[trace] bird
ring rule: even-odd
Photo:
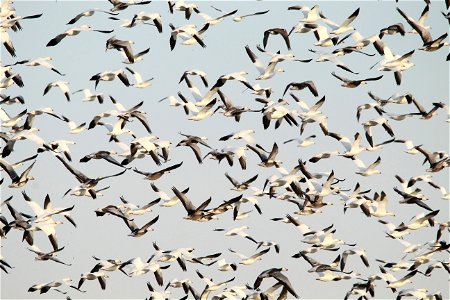
[[[184,40],[183,45],[191,45],[197,43],[204,48],[206,48],[206,45],[201,38],[201,36],[209,27],[209,23],[206,23],[200,30],[196,31],[196,25],[192,24],[185,25],[181,27],[176,28],[173,24],[169,24],[172,30],[169,42],[171,50],[172,52],[175,47],[178,36]]]
[[[141,227],[139,228],[134,222],[127,219],[123,219],[131,231],[131,234],[130,232],[129,236],[136,237],[140,237],[146,234],[147,232],[155,230],[151,227],[151,226],[157,222],[159,218],[159,215],[158,215],[147,223]]]
[[[292,31],[288,33],[286,29],[280,28],[272,28],[265,31],[264,30],[263,45],[264,49],[266,48],[269,36],[272,35],[281,35],[283,38],[288,50],[291,50],[290,39],[289,41],[289,36]]]
[[[238,191],[243,191],[249,188],[250,184],[256,180],[258,176],[258,174],[257,174],[244,182],[241,183],[237,181],[237,180],[233,178],[227,173],[225,173],[226,178],[234,185],[233,190]]]
[[[283,93],[283,97],[285,95],[288,90],[302,90],[306,88],[308,88],[311,93],[316,97],[318,97],[318,92],[316,87],[313,81],[306,81],[302,82],[292,82],[287,85]]]
[[[74,175],[77,180],[81,183],[81,187],[87,188],[89,193],[94,199],[96,198],[96,194],[94,189],[93,188],[97,185],[99,181],[112,177],[121,176],[124,172],[125,174],[126,169],[118,173],[111,175],[94,178],[90,178],[74,168],[69,164],[61,157],[58,155],[56,155],[56,158],[66,167],[68,171]],[[66,194],[72,190],[73,189],[69,189],[65,194]]]
[[[131,22],[130,26],[133,27],[133,24],[137,21],[143,21],[143,22],[152,20],[159,33],[162,33],[163,31],[162,23],[161,19],[161,15],[158,13],[152,13],[152,14],[141,11],[137,14],[135,14]]]
[[[227,17],[234,15],[238,11],[237,9],[227,13],[226,13],[218,17],[213,18],[206,14],[201,12],[197,14],[199,16],[205,20],[205,22],[212,26],[219,24],[221,22]]]
[[[106,11],[96,8],[92,9],[90,9],[85,11],[78,14],[66,23],[66,25],[70,25],[74,24],[79,21],[82,17],[90,17],[94,15],[96,11],[100,12],[105,13],[109,15],[116,15],[119,13],[115,13]]]
[[[143,172],[138,170],[137,168],[133,169],[135,172],[140,174],[145,175],[145,179],[149,180],[154,181],[162,177],[164,174],[169,173],[173,170],[174,170],[180,167],[183,163],[184,162],[181,162],[177,164],[171,166],[152,173],[150,172]]]
[[[237,132],[232,133],[219,138],[219,141],[226,141],[230,139],[234,139],[237,140],[242,139],[248,143],[255,143],[256,140],[250,135],[255,133],[256,132],[252,129],[249,130],[244,130]]]
[[[358,158],[353,159],[353,160],[359,169],[359,170],[360,171],[355,173],[364,176],[370,176],[376,174],[381,174],[381,171],[375,169],[381,162],[381,157],[378,157],[377,160],[367,167],[365,165],[362,161]]]
[[[106,41],[106,50],[111,49],[115,49],[119,51],[123,51],[125,54],[127,58],[130,63],[134,63],[134,56],[135,58],[131,45],[135,43],[132,41],[126,40],[128,41],[118,39],[114,36],[113,36]]]
[[[269,12],[269,10],[265,10],[267,11],[261,11],[254,13],[238,16],[234,17],[233,20],[235,22],[240,22],[246,18],[248,17],[260,15],[263,15]]]
[[[137,88],[145,88],[150,86],[153,79],[154,78],[146,79],[148,80],[143,80],[140,74],[140,73],[137,72],[127,67],[126,68],[134,77],[136,81],[136,83],[134,84],[129,84]]]
[[[208,221],[214,218],[214,215],[209,214],[206,210],[205,212],[206,207],[210,204],[211,200],[211,198],[205,201],[197,207],[196,208],[186,195],[180,192],[176,187],[172,187],[172,190],[174,193],[182,203],[188,215],[187,215],[186,219],[196,221]]]
[[[356,29],[353,27],[349,26],[357,17],[359,14],[360,8],[358,8],[340,25],[339,25],[328,19],[321,13],[319,13],[322,19],[321,20],[327,24],[331,29],[334,29],[329,33],[337,35]]]
[[[28,181],[33,180],[34,180],[34,177],[29,175],[30,172],[36,162],[36,160],[22,172],[23,173],[19,176],[14,169],[8,162],[3,159],[0,158],[0,166],[4,169],[2,170],[6,171],[12,182],[9,186],[11,188],[19,188],[25,185]]]
[[[138,5],[144,5],[149,4],[153,1],[141,1],[137,2],[135,1],[131,1],[123,2],[119,0],[107,0],[114,6],[109,10],[112,12],[121,11],[126,9],[131,6]]]
[[[42,66],[49,69],[58,74],[62,76],[65,76],[65,74],[63,74],[59,71],[51,64],[48,62],[52,60],[52,57],[40,57],[42,58],[37,58],[33,60],[29,61],[28,61],[24,64],[27,66]]]
[[[239,264],[246,265],[251,265],[255,263],[256,261],[261,260],[262,260],[262,256],[269,252],[270,248],[268,248],[254,254],[254,255],[248,257],[245,255],[239,253],[231,249],[228,250],[241,258],[241,260],[239,263]]]
[[[78,90],[72,93],[73,94],[81,92],[83,92],[84,96],[83,102],[84,101],[93,101],[97,100],[101,105],[104,101],[104,97],[103,93],[100,93],[94,94],[88,89],[80,89],[82,90]]]
[[[93,29],[88,25],[81,25],[83,26],[72,28],[70,29],[61,34],[59,34],[48,42],[46,46],[48,47],[52,47],[58,45],[65,37],[69,36],[73,36],[77,35],[81,32],[86,31],[93,31],[108,34],[113,32],[113,30],[97,30]]]
[[[259,274],[256,279],[253,286],[255,290],[256,289],[260,286],[263,280],[267,278],[273,278],[276,280],[286,288],[288,292],[296,298],[299,298],[298,294],[297,294],[292,286],[292,285],[288,278],[283,274],[280,272],[287,271],[289,270],[286,268],[272,268],[264,271]]]
[[[342,82],[341,86],[349,88],[355,88],[361,85],[366,84],[370,81],[375,81],[379,80],[384,76],[382,75],[377,77],[373,77],[359,80],[352,80],[345,78],[339,76],[334,73],[336,72],[332,72],[331,74]]]
[[[55,257],[56,253],[61,251],[65,248],[63,247],[52,251],[47,253],[41,252],[41,251],[36,245],[34,245],[30,247],[29,246],[28,250],[38,255],[35,258],[35,260],[40,260],[44,261],[47,260],[51,260],[64,265],[71,266],[71,264],[67,264],[61,261]]]
[[[130,84],[128,78],[125,73],[122,69],[119,69],[115,71],[106,71],[93,75],[90,79],[90,81],[95,81],[95,90],[97,87],[99,82],[102,81],[112,81],[117,78],[126,86],[130,86]]]
[[[278,153],[279,148],[278,147],[277,143],[274,143],[271,151],[268,157],[265,153],[264,149],[262,149],[262,147],[257,144],[254,146],[247,144],[247,148],[248,148],[256,153],[259,157],[261,161],[262,162],[257,165],[264,167],[271,167],[273,166],[278,167],[280,166],[282,162],[280,161],[276,161],[275,159]]]

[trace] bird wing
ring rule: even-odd
[[[66,168],[73,174],[80,183],[84,183],[91,180],[91,179],[79,171],[74,168],[69,164],[61,157],[58,155],[56,155],[57,159],[61,161]]]
[[[188,214],[191,214],[193,212],[195,212],[196,208],[188,198],[175,187],[172,187],[172,190],[178,198],[182,203]]]

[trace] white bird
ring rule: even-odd
[[[256,133],[255,132],[254,130],[250,129],[248,130],[240,130],[242,131],[232,133],[228,135],[226,135],[220,138],[219,141],[226,141],[230,139],[233,139],[238,140],[242,139],[248,143],[252,143],[253,144],[257,141],[253,138],[252,134]]]
[[[31,61],[29,61],[24,65],[29,66],[42,66],[51,70],[56,73],[60,75],[65,76],[65,74],[63,74],[56,69],[53,65],[48,62],[52,60],[52,57],[41,57],[43,58],[38,58]]]
[[[378,157],[377,160],[367,167],[365,165],[362,160],[361,160],[358,158],[354,158],[353,160],[356,165],[359,169],[359,171],[354,173],[364,176],[370,176],[376,174],[381,174],[381,171],[374,169],[380,164],[381,160],[381,157]]]
[[[355,20],[359,13],[359,8],[358,8],[340,25],[339,25],[328,19],[321,13],[320,14],[322,21],[326,23],[326,24],[333,30],[329,33],[337,35],[353,30],[355,30],[355,28],[350,26],[351,23]]]
[[[45,95],[54,87],[58,87],[64,94],[68,102],[69,100],[70,102],[70,95],[69,82],[65,81],[56,81],[48,84],[44,90],[43,96],[44,95]]]
[[[249,265],[253,264],[259,260],[262,260],[262,256],[268,252],[269,252],[270,248],[268,248],[266,249],[256,253],[249,257],[247,256],[237,252],[231,249],[228,250],[238,256],[241,260],[238,264]]]
[[[104,94],[102,93],[95,93],[97,94],[92,93],[89,89],[81,89],[74,92],[73,93],[73,94],[81,92],[83,92],[84,97],[83,101],[93,101],[97,100],[101,105],[104,101]]]
[[[148,80],[143,80],[141,74],[127,67],[126,68],[134,77],[136,81],[136,83],[131,85],[137,88],[145,88],[150,86],[153,79],[154,78],[146,79]]]
[[[81,25],[83,26],[72,28],[70,29],[61,34],[59,34],[48,42],[46,46],[48,47],[55,46],[61,42],[61,40],[68,36],[73,36],[77,35],[81,32],[92,31],[94,31],[102,33],[110,33],[114,31],[112,30],[94,30],[88,25]]]
[[[159,33],[162,33],[163,29],[162,26],[161,15],[158,13],[147,13],[142,11],[137,14],[135,14],[131,22],[130,27],[134,27],[133,26],[136,21],[146,22],[144,21],[153,21],[153,22]]]

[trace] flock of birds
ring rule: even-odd
[[[152,231],[158,231],[159,209],[185,209],[185,220],[171,220],[177,226],[189,221],[195,221],[227,236],[237,236],[257,247],[242,254],[230,249],[236,259],[225,261],[225,252],[206,254],[195,248],[163,249],[154,241],[151,258],[102,259],[94,256],[93,268],[75,278],[66,278],[32,285],[27,292],[85,292],[86,281],[97,280],[102,290],[107,289],[107,278],[115,271],[131,277],[154,273],[147,283],[149,299],[172,299],[177,292],[185,299],[277,299],[300,298],[302,289],[301,279],[290,276],[286,265],[277,265],[254,274],[254,282],[236,282],[239,270],[263,260],[268,252],[297,259],[311,268],[301,276],[314,276],[322,282],[350,281],[348,293],[336,297],[365,299],[374,298],[378,289],[388,288],[393,298],[444,299],[441,292],[411,286],[413,279],[419,287],[421,276],[447,276],[450,272],[448,235],[450,224],[444,213],[434,207],[437,201],[449,201],[448,183],[440,184],[433,179],[434,174],[448,171],[450,157],[446,151],[435,151],[426,145],[417,145],[413,140],[397,138],[395,123],[412,117],[426,121],[450,110],[445,102],[421,103],[412,93],[396,94],[384,100],[369,91],[371,101],[356,108],[356,120],[373,111],[375,117],[362,122],[353,137],[347,137],[328,126],[327,116],[321,109],[326,100],[325,92],[311,80],[287,83],[283,92],[275,98],[269,80],[285,71],[280,65],[303,63],[330,62],[336,66],[329,79],[339,81],[343,88],[358,88],[373,81],[392,80],[401,85],[403,75],[414,66],[414,54],[418,51],[432,53],[448,46],[447,32],[435,34],[427,23],[430,3],[426,3],[422,15],[416,16],[397,7],[399,22],[381,29],[372,36],[364,37],[352,26],[360,11],[359,7],[343,21],[328,19],[318,6],[291,6],[286,9],[299,14],[299,23],[291,28],[271,28],[254,34],[262,37],[262,45],[247,45],[241,52],[249,58],[249,70],[233,72],[213,79],[200,69],[185,70],[179,80],[180,85],[187,85],[191,98],[180,92],[159,101],[184,112],[177,115],[198,122],[213,117],[226,119],[230,133],[218,140],[227,147],[218,150],[207,137],[181,131],[179,141],[162,140],[151,131],[151,114],[142,109],[143,101],[133,106],[121,104],[115,97],[95,91],[107,81],[119,80],[126,88],[144,89],[152,86],[152,80],[134,70],[133,66],[150,54],[150,48],[138,52],[133,41],[120,39],[113,35],[113,30],[95,29],[88,25],[72,27],[48,41],[46,47],[64,47],[66,40],[90,30],[106,35],[106,50],[122,53],[124,68],[96,73],[85,82],[93,81],[93,90],[88,88],[72,91],[68,81],[60,80],[48,83],[42,95],[62,93],[60,97],[72,103],[75,94],[83,92],[83,101],[115,106],[78,123],[49,107],[12,114],[10,107],[25,107],[30,99],[6,94],[11,86],[26,88],[20,72],[23,67],[43,67],[63,78],[70,76],[51,63],[52,57],[21,60],[1,66],[1,140],[2,195],[0,222],[0,235],[2,239],[19,231],[36,260],[71,266],[57,256],[65,251],[58,241],[56,233],[63,217],[75,227],[77,218],[73,212],[74,206],[55,207],[48,193],[43,201],[31,198],[25,190],[33,179],[33,167],[38,160],[56,160],[62,172],[71,173],[78,185],[72,187],[63,195],[96,199],[103,195],[120,200],[94,210],[97,217],[109,215],[128,228],[131,237],[151,240]],[[184,14],[186,23],[178,28],[152,10],[152,1],[130,2],[110,0],[111,10],[89,9],[68,20],[67,25],[75,26],[95,14],[104,14],[113,25],[118,20],[122,28],[151,25],[160,36],[168,37],[170,51],[186,46],[206,48],[214,32],[213,26],[226,26],[227,21],[244,22],[246,18],[264,18],[270,11],[257,11],[238,16],[238,9],[227,13],[213,6],[213,17],[205,14],[211,8],[181,1],[167,2],[170,14]],[[324,218],[334,218],[326,212],[331,204],[342,205],[345,214],[350,208],[362,212],[360,223],[377,221],[386,226],[386,239],[396,240],[405,247],[401,261],[389,262],[372,257],[355,244],[340,239],[333,223],[325,228],[312,228],[306,224],[308,216],[321,213]],[[191,198],[184,182],[174,182],[171,191],[162,191],[158,183],[169,179],[169,172],[194,172],[183,169],[183,161],[172,162],[171,150],[174,146],[186,151],[200,164],[212,164],[207,158],[257,173],[249,178],[227,172],[222,180],[236,194],[224,201],[218,201],[214,195],[205,201]],[[407,155],[416,155],[418,166],[423,163],[423,175],[408,178],[396,177],[399,187],[393,187],[398,199],[388,199],[387,192],[361,186],[358,177],[379,176],[383,157],[365,163],[360,157],[360,153],[380,151],[397,143],[405,144]],[[36,120],[47,117],[68,126],[70,135],[79,135],[105,127],[110,142],[118,147],[120,151],[100,149],[83,157],[71,157],[71,147],[77,147],[74,141],[61,139],[45,140],[38,135],[41,128],[34,127]],[[283,245],[249,233],[250,227],[242,224],[246,219],[269,213],[264,211],[265,202],[282,201],[291,209],[271,221],[285,223],[287,233],[304,243],[298,253],[283,253]],[[108,194],[107,180],[125,173],[148,180],[155,200],[148,203],[134,204],[122,196]],[[20,16],[10,0],[4,0],[1,6],[1,43],[13,60],[21,51],[14,47],[14,32],[31,25],[44,14]],[[297,135],[281,144],[257,141],[254,135],[257,129],[232,131],[233,125],[249,113],[261,115],[263,129],[297,128]],[[284,144],[296,143],[300,150],[314,144],[320,139],[325,140],[337,150],[318,153],[306,159],[300,155],[289,161],[281,161],[276,157]],[[340,57],[347,56],[378,57],[374,69],[395,74],[391,80],[383,75],[365,78],[341,61]],[[317,41],[309,51],[318,57],[314,60],[297,58],[290,41],[297,34],[313,34]],[[317,172],[312,170],[323,161],[338,156],[354,165],[355,178],[340,178],[339,170],[330,168]],[[417,48],[404,54],[394,54],[385,38],[396,34],[400,42],[403,35],[417,35]],[[225,94],[225,87],[240,83],[253,97],[256,108],[241,106]],[[93,159],[117,167],[117,172],[98,177],[80,172]],[[399,220],[389,208],[390,200],[401,203],[420,211],[410,220]],[[32,141],[36,154],[13,163],[8,157],[22,145],[24,140]],[[436,234],[427,242],[416,244],[408,241],[408,235],[434,225]],[[347,261],[359,257],[365,267],[377,265],[379,271],[365,276],[348,268]],[[164,275],[166,268],[178,268],[182,271],[195,267],[198,278],[170,279]],[[33,240],[40,230],[47,236],[52,250],[41,250]],[[0,255],[4,284],[8,284],[7,273],[19,271]],[[208,275],[218,271],[237,274],[222,282],[213,281]],[[213,222],[230,216],[237,225],[231,228],[217,228]],[[121,19],[120,14],[133,5],[143,9],[129,20]],[[261,168],[267,168],[273,175],[265,179],[263,186],[255,186]],[[319,261],[312,257],[331,251],[337,257],[332,261]],[[274,39],[282,39],[284,48],[273,52],[268,51]],[[20,189],[23,199],[4,198],[11,189]],[[139,162],[146,158],[155,163],[152,171],[144,170]],[[16,210],[16,203],[24,200],[33,212]],[[420,184],[427,184],[437,192],[432,195],[425,194]],[[306,129],[318,125],[321,133],[311,135],[305,134]],[[256,85],[249,74],[255,71],[259,72]],[[442,22],[450,22],[449,12],[443,12]],[[392,113],[391,107],[405,109],[403,114]],[[307,103],[304,97],[315,97],[313,105]],[[139,127],[139,134],[131,130],[129,123]],[[258,158],[257,166],[248,163]],[[202,22],[198,29],[193,20]],[[256,210],[245,210],[249,205]]]

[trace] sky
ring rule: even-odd
[[[344,151],[342,144],[324,135],[317,124],[309,124],[301,136],[298,128],[284,123],[277,129],[263,130],[261,113],[245,113],[239,123],[218,113],[200,122],[189,121],[182,109],[157,100],[182,92],[188,99],[193,99],[185,84],[177,82],[185,70],[198,69],[206,72],[210,86],[222,75],[240,71],[248,71],[247,79],[250,83],[273,87],[272,102],[282,98],[285,87],[290,82],[314,81],[320,96],[327,97],[321,110],[328,118],[329,130],[351,138],[357,132],[364,134],[362,123],[378,116],[374,111],[364,111],[359,123],[356,119],[356,107],[371,102],[368,91],[385,99],[394,94],[411,92],[427,110],[436,102],[448,103],[448,47],[431,53],[417,50],[423,44],[417,34],[387,36],[382,40],[397,55],[416,49],[411,59],[415,66],[404,72],[402,84],[397,87],[392,73],[369,69],[381,57],[352,54],[339,58],[359,75],[350,74],[327,62],[316,63],[282,62],[278,65],[286,70],[266,81],[255,80],[259,74],[244,51],[247,44],[265,64],[269,59],[255,47],[262,43],[264,30],[277,27],[291,29],[303,17],[300,12],[286,10],[299,2],[276,1],[240,2],[198,2],[199,10],[211,16],[221,15],[211,5],[226,12],[238,9],[237,15],[270,10],[266,15],[251,17],[237,23],[228,18],[207,30],[202,37],[207,47],[181,45],[180,39],[172,52],[169,47],[170,23],[177,27],[193,22],[199,29],[205,21],[195,14],[188,21],[178,10],[171,16],[166,2],[153,1],[150,5],[130,7],[116,17],[130,19],[140,11],[161,13],[163,33],[158,33],[155,27],[142,25],[130,29],[120,27],[120,22],[108,19],[109,15],[99,12],[88,18],[83,18],[74,25],[89,24],[93,29],[106,30],[115,29],[113,33],[84,32],[64,39],[55,47],[45,47],[48,41],[71,27],[65,24],[78,13],[94,7],[110,10],[109,2],[61,1],[15,1],[14,6],[20,16],[44,13],[41,18],[21,21],[23,31],[10,33],[17,55],[14,59],[1,47],[2,66],[20,60],[51,56],[54,66],[66,75],[62,76],[42,67],[13,66],[23,77],[24,88],[13,86],[1,92],[10,95],[23,95],[25,105],[2,106],[12,116],[25,109],[52,107],[55,112],[79,123],[88,122],[97,114],[115,108],[106,96],[104,103],[82,102],[82,93],[72,94],[68,103],[59,89],[54,88],[43,97],[44,86],[56,80],[68,81],[71,92],[86,88],[94,90],[94,83],[88,79],[96,73],[128,67],[142,74],[143,79],[154,78],[148,88],[125,87],[120,81],[98,83],[97,91],[114,97],[128,109],[141,101],[154,135],[172,142],[169,161],[163,167],[183,161],[182,167],[156,181],[155,185],[170,194],[172,185],[180,189],[190,187],[188,196],[196,206],[210,197],[212,207],[238,195],[224,175],[225,171],[240,181],[258,174],[258,178],[252,185],[262,189],[266,178],[279,173],[275,168],[261,168],[255,152],[247,151],[247,170],[241,170],[236,160],[233,167],[207,159],[200,165],[189,148],[174,146],[183,138],[178,132],[207,137],[212,148],[221,149],[227,146],[245,146],[242,140],[219,141],[220,137],[239,130],[254,129],[257,143],[269,150],[275,141],[281,147],[278,156],[287,170],[291,170],[299,159],[306,160],[322,151]],[[165,250],[192,246],[198,256],[220,252],[227,261],[238,262],[238,257],[229,252],[229,248],[247,255],[255,254],[256,244],[239,237],[228,237],[212,229],[250,226],[248,233],[258,241],[275,241],[281,245],[281,253],[270,252],[250,267],[239,265],[236,272],[219,272],[216,265],[209,267],[188,263],[188,272],[183,272],[175,263],[163,272],[165,285],[172,279],[190,278],[199,292],[205,285],[195,273],[197,269],[217,282],[235,277],[233,285],[252,284],[259,273],[271,267],[288,267],[286,274],[302,299],[342,299],[357,279],[321,283],[305,261],[290,256],[309,247],[294,226],[269,220],[294,213],[298,208],[290,202],[264,197],[259,199],[262,216],[248,203],[241,206],[242,211],[253,210],[248,219],[233,221],[231,211],[219,216],[219,220],[202,223],[185,220],[186,212],[180,204],[169,208],[156,205],[151,213],[135,217],[136,224],[141,225],[159,215],[154,231],[138,238],[131,237],[123,221],[112,216],[96,217],[94,210],[110,204],[120,204],[120,195],[134,204],[144,205],[158,197],[143,176],[129,170],[124,175],[105,180],[99,187],[111,187],[98,199],[62,195],[79,183],[50,152],[39,154],[31,173],[36,179],[19,189],[8,189],[10,179],[2,172],[5,181],[1,188],[1,201],[12,195],[11,205],[18,211],[33,213],[20,195],[23,190],[41,206],[47,193],[56,207],[76,206],[71,213],[77,224],[76,229],[67,221],[57,227],[58,244],[66,248],[56,256],[71,266],[35,260],[20,232],[13,230],[1,242],[1,255],[14,268],[7,274],[1,272],[1,299],[37,298],[39,294],[26,292],[30,286],[70,277],[77,283],[80,275],[91,270],[96,263],[92,256],[124,260],[136,257],[147,259],[154,253],[153,242]],[[394,175],[408,178],[426,173],[427,164],[422,165],[423,156],[406,154],[404,144],[392,143],[375,152],[365,152],[359,156],[367,165],[381,157],[381,175],[363,177],[354,173],[358,169],[351,160],[337,156],[306,167],[313,172],[334,172],[342,189],[353,189],[358,181],[363,190],[384,191],[389,197],[388,208],[397,216],[382,218],[397,225],[424,211],[418,206],[398,203],[401,198],[392,189],[400,186]],[[386,227],[374,217],[368,218],[355,208],[343,213],[343,203],[336,194],[325,198],[332,203],[319,214],[299,217],[301,221],[317,231],[332,224],[336,230],[335,236],[366,250],[371,265],[368,269],[355,257],[349,257],[348,269],[364,278],[379,272],[377,260],[398,261],[404,256],[401,243],[385,236]],[[364,37],[377,33],[382,28],[401,21],[409,32],[410,27],[395,9],[397,5],[416,20],[425,6],[423,2],[348,1],[328,2],[304,2],[308,7],[318,4],[326,17],[339,24],[359,6],[360,12],[353,25]],[[121,169],[100,159],[80,164],[79,158],[99,150],[121,150],[106,134],[106,129],[99,126],[78,135],[70,135],[67,124],[47,115],[37,117],[33,126],[41,129],[37,134],[47,142],[64,139],[77,142],[70,147],[74,167],[91,177],[115,174]],[[401,121],[389,120],[397,139],[410,139],[430,151],[449,150],[449,133],[446,112],[441,111],[429,121],[414,117]],[[151,274],[129,278],[119,272],[107,273],[106,290],[102,291],[97,282],[87,281],[83,285],[84,294],[63,286],[71,298],[141,299],[148,297],[147,280],[160,290]],[[134,41],[133,50],[138,52],[150,47],[150,51],[143,60],[131,65],[124,65],[121,52],[105,49],[105,41],[113,35],[120,39]],[[427,288],[430,292],[441,291],[445,300],[449,298],[448,276],[443,269],[437,269],[430,278],[416,274],[408,288]],[[291,33],[292,54],[299,59],[317,58],[309,49],[331,52],[334,48],[316,48],[313,33]],[[236,104],[256,109],[264,107],[240,82],[227,82],[222,90]],[[425,183],[416,184],[429,199],[428,204],[439,212],[437,222],[448,222],[448,200],[442,200],[439,192]],[[432,2],[427,24],[431,25],[432,36],[436,37],[448,31],[448,24],[440,13],[446,8],[443,2]],[[334,71],[345,78],[363,78],[384,75],[382,79],[354,89],[345,89],[330,73]],[[13,152],[6,160],[13,163],[36,153],[36,144],[28,140],[17,142]],[[415,230],[406,239],[412,243],[424,243],[435,239],[437,227]],[[283,144],[287,139],[317,135],[316,144],[300,149],[293,143]],[[289,53],[280,36],[271,36],[266,49],[271,52]],[[147,156],[130,164],[140,170],[152,172],[160,168]],[[328,263],[349,246],[342,246],[338,252],[322,251],[310,256],[321,262]],[[395,297],[383,281],[376,281],[376,299]],[[51,251],[51,245],[44,233],[36,232],[35,243],[44,251]],[[433,182],[450,189],[447,169],[433,175]],[[385,109],[393,113],[407,113],[416,111],[413,105],[390,105]],[[311,106],[320,99],[303,90],[293,92]],[[148,135],[139,122],[134,121],[126,124],[139,138]],[[374,140],[380,142],[390,138],[381,128],[374,128]],[[61,294],[51,291],[38,297],[45,299],[61,298]],[[182,291],[173,289],[171,298],[176,299],[183,297]],[[207,92],[198,78],[192,78],[202,93]],[[9,220],[13,220],[5,205],[0,212]],[[300,109],[287,93],[290,109]],[[441,253],[432,258],[448,260],[448,256]],[[121,142],[129,143],[133,138],[121,136]],[[364,52],[377,53],[373,47],[366,47]],[[275,282],[263,282],[262,288],[267,288]],[[394,274],[399,278],[407,273],[401,271]],[[252,190],[246,190],[243,196],[251,196]],[[203,156],[209,150],[202,146]]]

